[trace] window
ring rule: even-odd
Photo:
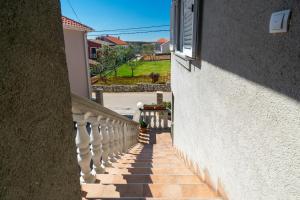
[[[197,52],[196,53],[198,43],[198,39],[197,35],[198,31],[199,15],[200,7],[199,0],[173,0],[171,8],[171,24],[170,39],[171,43],[170,47],[171,51],[174,51],[186,57],[192,58],[196,58]]]
[[[91,47],[90,50],[90,58],[97,58],[96,49],[95,47]]]

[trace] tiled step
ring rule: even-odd
[[[140,167],[145,168],[145,167],[152,168],[170,168],[174,167],[174,164],[172,163],[154,163],[141,162],[137,163],[112,163],[112,166],[118,168],[142,168]],[[177,163],[175,164],[177,168],[182,168],[186,167],[184,163],[182,161],[181,163]]]
[[[201,184],[202,182],[197,176],[193,175],[121,175],[101,174],[97,174],[96,176],[98,180],[100,180],[101,185],[102,184],[119,184],[134,183],[138,183],[151,184],[149,183],[156,184]]]
[[[170,159],[178,159],[178,157],[174,155],[164,155],[166,156],[162,155],[155,155],[151,156],[147,155],[140,155],[136,156],[130,155],[125,155],[120,158],[125,159],[167,159],[165,158]]]
[[[172,159],[174,160],[168,159],[121,159],[116,162],[118,163],[128,163],[126,164],[131,163],[164,163],[177,164],[177,163],[181,164],[183,162],[177,159]]]
[[[126,168],[128,169],[120,168],[106,168],[106,172],[110,174],[158,174],[177,175],[193,175],[193,172],[190,170],[186,168]]]
[[[218,196],[205,184],[117,184],[113,185],[91,184],[82,184],[82,191],[85,198],[107,198],[130,197],[143,197],[166,198],[173,199],[184,198],[214,198]]]
[[[146,198],[142,197],[120,197],[118,198],[82,198],[82,200],[222,200],[222,199],[217,197],[207,198],[154,198],[150,197]]]

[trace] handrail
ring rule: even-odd
[[[78,113],[92,113],[92,114],[97,116],[99,115],[106,118],[108,117],[112,119],[124,121],[128,123],[131,123],[135,125],[139,125],[139,123],[132,120],[113,111],[95,102],[83,97],[77,95],[72,93],[72,110],[73,114]]]

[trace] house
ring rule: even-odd
[[[88,44],[89,58],[92,59],[96,59],[97,57],[96,51],[104,45],[110,46],[114,46],[114,44],[109,42],[97,39],[90,39],[89,41],[88,39]]]
[[[18,4],[14,1],[8,1],[0,7],[2,34],[0,49],[1,54],[0,65],[0,103],[0,175],[0,199],[125,199],[174,199],[245,200],[300,200],[299,178],[300,160],[300,70],[299,65],[300,1],[290,3],[274,0],[267,4],[260,0],[254,0],[248,3],[224,0],[212,1],[183,1],[173,0],[171,20],[172,80],[172,138],[162,128],[157,135],[157,144],[147,144],[149,136],[138,123],[73,92],[68,79],[70,67],[65,51],[64,38],[62,23],[59,1],[41,0]],[[168,125],[168,113],[163,110],[147,110],[139,103],[140,110],[150,126],[158,129]],[[80,30],[85,29],[78,24]]]
[[[103,41],[108,42],[112,44],[114,45],[112,46],[121,46],[128,47],[128,43],[120,39],[120,37],[115,37],[108,35],[104,36],[103,36],[96,38],[99,39]]]
[[[278,199],[292,200],[300,198],[300,180],[299,176],[300,156],[300,117],[300,59],[299,55],[300,39],[300,17],[299,2],[292,4],[283,4],[279,1],[271,0],[267,5],[260,0],[254,0],[245,4],[241,2],[221,0],[215,1],[194,1],[172,0],[171,47],[172,52],[171,81],[173,97],[173,130],[174,146],[197,170],[203,179],[210,183],[213,188],[226,195],[229,200]],[[270,20],[273,12],[280,24],[276,27],[276,20]],[[275,25],[276,32],[282,32],[274,34],[271,27]]]
[[[65,47],[66,58],[68,69],[71,91],[76,94],[87,98],[91,98],[91,84],[90,80],[88,48],[87,37],[87,33],[93,31],[93,29],[87,26],[72,19],[62,16],[63,31],[64,35]]]
[[[169,40],[164,38],[161,38],[155,42],[155,53],[160,54],[170,53],[170,42]]]

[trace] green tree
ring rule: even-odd
[[[117,76],[117,70],[120,65],[127,62],[135,57],[135,55],[133,47],[129,46],[129,47],[118,46],[112,47],[107,46],[103,46],[103,47],[97,50],[97,61],[100,63],[99,66],[101,68],[100,72],[101,70],[100,76],[102,76],[102,73],[109,70],[114,71],[114,75]]]
[[[100,72],[100,76],[102,76],[102,73],[106,71],[107,70],[114,69],[116,65],[117,55],[115,49],[111,47],[105,45],[97,50],[97,61],[99,62]]]
[[[139,64],[140,64],[140,60],[136,59],[131,59],[133,60],[128,61],[128,65],[131,69],[131,73],[132,71],[131,76],[132,77],[134,77],[134,71]]]

